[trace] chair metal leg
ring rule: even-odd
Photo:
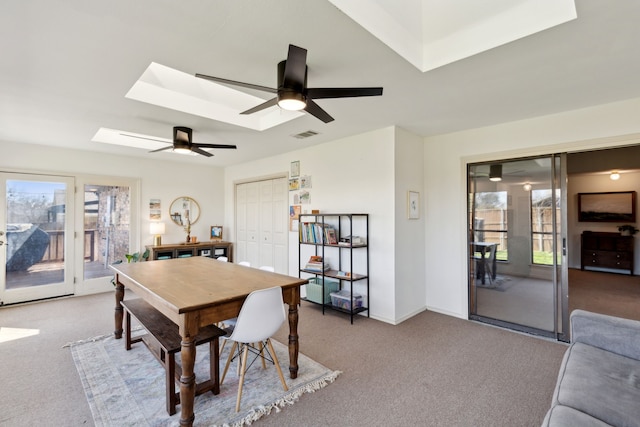
[[[264,354],[264,344],[265,343],[262,342],[258,343],[258,348],[260,356],[262,361],[262,365],[263,369],[266,369],[266,364]]]

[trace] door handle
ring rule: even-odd
[[[562,255],[565,256],[567,255],[566,238],[563,238],[562,241]]]

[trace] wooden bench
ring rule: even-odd
[[[182,372],[181,367],[175,363],[175,354],[181,351],[181,337],[178,330],[178,326],[152,306],[141,299],[132,299],[121,302],[126,315],[126,338],[125,343],[126,349],[130,350],[132,344],[142,341],[163,366],[166,373],[166,404],[167,412],[171,415],[176,414],[176,405],[180,403],[180,395],[175,390],[175,381],[180,379]],[[226,335],[225,331],[213,325],[210,325],[200,329],[195,341],[196,346],[205,343],[209,343],[210,360],[209,379],[196,384],[196,396],[208,391],[212,391],[214,395],[219,394],[219,337]],[[131,315],[139,322],[148,333],[137,337],[131,337]]]

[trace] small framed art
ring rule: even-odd
[[[223,232],[223,227],[221,226],[211,226],[211,230],[210,237],[211,240],[222,240]]]

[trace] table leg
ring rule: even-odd
[[[121,339],[123,331],[123,308],[120,302],[124,300],[125,289],[124,285],[116,282],[115,299],[116,303],[115,308],[115,312],[114,316],[115,322],[115,328],[114,333],[115,339]]]
[[[195,418],[194,411],[194,402],[196,387],[196,379],[194,369],[196,355],[195,334],[192,336],[182,336],[181,350],[182,374],[180,378],[180,393],[181,413],[180,426],[192,426]]]
[[[290,364],[289,368],[290,374],[290,378],[294,379],[297,378],[298,372],[298,362],[299,344],[299,340],[297,328],[298,324],[298,308],[296,302],[292,303],[289,303],[289,311],[288,316],[290,332],[288,345],[289,349],[289,356]]]

